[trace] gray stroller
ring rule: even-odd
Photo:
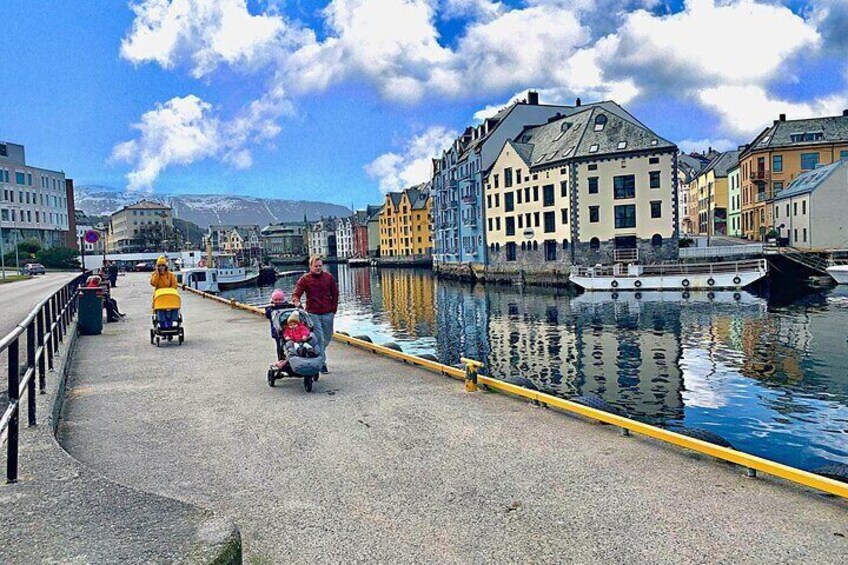
[[[313,382],[317,380],[321,369],[326,361],[323,343],[319,340],[313,340],[311,351],[307,353],[304,349],[285,345],[281,336],[277,341],[277,352],[278,360],[287,362],[281,367],[272,364],[267,373],[268,386],[274,387],[276,380],[287,378],[302,378],[305,390],[311,393],[313,386]],[[297,312],[301,320],[314,335],[314,323],[310,315],[300,308],[284,308],[273,312],[271,323],[275,328],[277,335],[282,336],[288,319],[293,312]]]

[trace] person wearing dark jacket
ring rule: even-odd
[[[333,337],[334,331],[334,318],[338,308],[339,290],[334,277],[329,273],[323,270],[323,261],[321,257],[316,255],[311,257],[309,263],[310,271],[299,279],[292,295],[292,303],[300,308],[301,298],[306,293],[306,311],[312,316],[315,327],[315,333],[326,349]],[[321,371],[327,373],[327,368],[325,364]]]

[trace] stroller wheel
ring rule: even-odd
[[[169,342],[173,340],[173,335],[168,335],[167,337],[167,341]]]
[[[270,387],[274,387],[275,385],[275,374],[273,369],[269,369],[267,373],[267,380]]]
[[[313,388],[313,376],[304,376],[304,387],[306,391],[306,392],[311,393]]]

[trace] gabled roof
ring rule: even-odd
[[[758,135],[743,154],[743,156],[756,151],[797,146],[806,146],[839,142],[848,142],[848,115],[823,117],[795,120],[776,120],[773,124]]]
[[[540,167],[551,166],[564,160],[645,150],[663,150],[676,149],[676,145],[660,137],[629,115],[616,104],[607,102],[585,107],[582,111],[550,121],[543,125],[527,127],[510,143],[524,162],[532,167]],[[610,111],[616,107],[618,111]]]
[[[385,205],[368,205],[366,210],[368,214],[368,221],[377,220]]]
[[[132,204],[124,207],[123,210],[137,210],[142,209],[167,210],[171,210],[171,207],[159,202],[144,199]]]
[[[402,193],[400,192],[389,192],[387,195],[390,199],[394,208],[398,207],[402,198]]]
[[[740,152],[737,150],[733,150],[722,153],[713,159],[700,174],[702,175],[714,170],[715,177],[720,178],[727,177],[730,169],[739,162],[739,156]]]
[[[828,165],[818,167],[811,171],[803,173],[790,183],[787,188],[774,196],[776,201],[812,192],[820,186],[831,176],[840,171],[844,174],[847,182],[848,180],[848,160],[843,159]]]

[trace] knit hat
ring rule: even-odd
[[[271,302],[277,302],[277,301],[281,302],[285,300],[285,296],[284,292],[280,289],[276,289],[272,292],[271,297]]]
[[[287,323],[299,323],[300,321],[299,315],[297,311],[295,311],[291,313],[287,320]]]
[[[157,266],[162,265],[168,266],[167,265],[167,258],[163,255],[157,259],[156,264]]]

